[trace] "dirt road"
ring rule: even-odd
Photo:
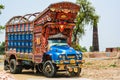
[[[50,80],[60,80],[58,79],[67,80],[65,79],[70,80],[120,80],[120,61],[116,60],[86,60],[86,64],[85,62],[84,67],[82,70],[82,72],[80,76],[81,77],[70,77],[65,73],[58,73],[56,77],[52,78],[47,78],[42,74],[33,74],[35,73],[31,70],[27,71],[23,71],[23,73],[21,74],[13,74],[15,75],[11,74],[8,70],[7,73],[10,73],[8,74],[13,75],[16,79],[17,80],[47,80],[45,79]],[[1,63],[0,67],[0,71],[3,70],[3,65],[1,62],[0,65]]]
[[[27,71],[29,70],[24,71],[26,70],[23,70],[22,74],[11,74],[9,70],[5,72],[7,73],[5,74],[10,74],[8,75],[15,76],[13,77],[17,80],[62,80],[60,79],[64,80],[68,79],[69,80],[77,80],[75,79],[80,80],[90,80],[92,79],[78,77],[71,77],[73,78],[69,77],[69,75],[65,73],[59,73],[55,76],[57,77],[51,78],[47,78],[41,73],[42,74],[37,74],[35,73],[31,70]],[[0,63],[0,70],[2,73],[3,69],[3,63]],[[1,79],[0,78],[0,80],[1,80]]]

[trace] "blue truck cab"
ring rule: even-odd
[[[48,51],[44,54],[50,56],[50,62],[49,60],[44,63],[47,65],[43,65],[43,70],[45,75],[49,77],[50,77],[56,74],[56,71],[65,71],[69,72],[69,75],[72,76],[79,76],[81,72],[82,62],[83,64],[82,57],[82,53],[81,51],[77,51],[74,49],[69,45],[68,46],[67,39],[62,37],[61,37],[57,36],[59,37],[54,37],[53,39],[53,37],[48,39]],[[49,73],[51,74],[46,74]]]
[[[47,44],[51,45],[49,47],[49,51],[45,54],[51,55],[51,57],[54,63],[55,62],[57,64],[67,64],[74,63],[79,64],[79,60],[82,60],[82,52],[78,51],[77,51],[68,45],[66,39],[58,38],[56,39],[49,39],[48,41],[49,43]],[[74,61],[70,62],[70,60],[76,60],[73,62]]]

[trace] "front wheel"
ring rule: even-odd
[[[21,73],[22,71],[22,66],[20,65],[16,65],[16,60],[15,59],[11,59],[10,62],[10,72],[14,74]]]
[[[56,73],[56,68],[54,64],[49,60],[47,61],[43,64],[43,72],[45,76],[49,77],[53,77]]]

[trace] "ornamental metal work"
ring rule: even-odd
[[[41,12],[36,12],[38,13],[28,14],[27,14],[23,16],[15,16],[8,21],[7,24],[7,25],[11,25],[16,24],[25,23],[33,21],[40,13]]]

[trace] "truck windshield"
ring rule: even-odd
[[[65,39],[48,39],[48,43],[50,47],[55,45],[59,46],[68,45],[67,42],[67,40]]]

